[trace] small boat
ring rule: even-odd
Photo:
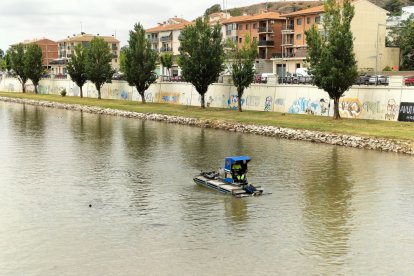
[[[252,196],[258,196],[263,194],[263,189],[259,186],[254,186],[249,184],[246,176],[247,172],[247,166],[251,159],[249,156],[233,156],[225,158],[225,164],[224,168],[217,171],[202,172],[193,178],[195,183],[203,186],[226,194],[230,194],[238,198]]]

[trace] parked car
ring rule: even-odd
[[[355,83],[356,84],[360,85],[362,84],[369,85],[369,80],[371,77],[371,75],[362,75],[358,76],[358,77]]]
[[[278,77],[274,74],[272,73],[262,73],[261,76],[261,82],[263,83],[267,83],[268,77]]]
[[[387,76],[381,75],[377,75],[375,76],[371,76],[369,79],[369,84],[372,85],[388,85],[389,81],[389,77]]]
[[[414,84],[414,76],[408,76],[410,77],[406,77],[404,80],[404,84],[407,86],[413,86]]]

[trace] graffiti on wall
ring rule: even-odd
[[[363,110],[368,113],[372,114],[376,114],[380,112],[380,102],[378,101],[374,102],[370,101],[367,101],[362,104],[362,106]]]
[[[325,99],[316,100],[312,100],[308,98],[301,97],[293,102],[293,104],[289,107],[288,112],[288,113],[297,114],[303,114],[322,115],[327,115],[327,113],[329,109],[329,103],[330,102]]]
[[[341,117],[348,118],[359,118],[361,114],[362,110],[361,104],[358,98],[344,98],[339,104],[339,112]]]
[[[238,108],[238,96],[233,94],[234,95],[230,95],[230,97],[227,102],[229,110],[230,109],[237,110]],[[241,105],[243,106],[245,102],[245,99],[242,98],[241,101]]]
[[[180,103],[180,94],[178,93],[168,93],[160,92],[159,95],[158,94],[161,103],[168,103],[175,104]]]
[[[399,106],[395,100],[396,99],[389,99],[387,103],[387,109],[385,115],[385,120],[396,120],[398,109],[399,111]]]
[[[249,107],[256,107],[260,105],[260,97],[258,96],[247,96],[245,100],[245,105]]]
[[[273,100],[271,96],[267,96],[265,99],[265,104],[264,111],[271,111],[272,106],[272,102]]]
[[[284,98],[277,98],[275,101],[275,105],[282,106],[284,106],[285,100]]]
[[[25,85],[26,91],[27,92],[35,92],[35,88],[33,84],[27,84]]]
[[[209,96],[207,100],[206,104],[207,108],[208,106],[209,108],[214,101],[214,98],[211,96]]]
[[[75,96],[79,96],[80,94],[80,88],[78,86],[75,86],[71,87],[69,92],[70,92],[71,95]]]

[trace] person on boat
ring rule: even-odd
[[[244,182],[246,181],[246,177],[241,165],[242,164],[236,163],[232,165],[233,179],[233,180],[237,182]]]

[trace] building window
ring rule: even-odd
[[[309,24],[311,23],[311,17],[307,17],[306,19],[306,23]]]
[[[242,30],[243,25],[241,24],[240,23],[238,27],[240,27],[237,29]]]
[[[299,18],[295,21],[297,21],[297,25],[302,25],[302,18]]]
[[[246,30],[249,30],[249,26],[250,28],[249,24],[246,24]]]
[[[239,43],[242,43],[242,38],[240,36],[239,41]]]
[[[253,25],[253,29],[257,29],[257,23],[254,23]]]
[[[318,15],[315,19],[315,23],[319,24],[321,20],[321,17],[319,16]]]
[[[302,36],[302,34],[297,34],[296,36],[296,40],[301,40]]]

